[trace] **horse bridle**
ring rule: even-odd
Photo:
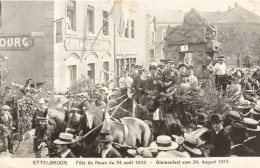
[[[76,112],[74,110],[73,112],[69,112],[69,113],[73,113],[72,118],[68,124],[69,127],[72,123],[74,119],[75,115]],[[76,129],[71,128],[67,128],[67,125],[65,131],[66,132],[70,132],[75,133]],[[68,115],[68,114],[67,113],[67,115]]]

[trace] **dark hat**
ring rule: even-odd
[[[186,64],[181,64],[178,66],[178,70],[179,69],[182,67],[188,67],[188,65]]]
[[[133,64],[130,66],[136,69],[138,68],[138,65],[137,64]]]
[[[11,89],[11,87],[7,87],[9,86],[5,87],[6,90]]]
[[[156,70],[158,68],[154,65],[150,65],[149,70],[153,69]]]
[[[186,73],[182,73],[181,76],[184,77],[188,77],[188,74]]]
[[[160,62],[165,62],[165,59],[160,59]]]
[[[219,122],[223,121],[222,116],[219,114],[212,114],[210,117],[210,121],[211,123],[215,122]]]
[[[138,70],[140,71],[144,71],[144,70],[143,66],[138,66]]]
[[[198,123],[204,123],[208,121],[207,116],[205,113],[198,113],[198,114],[195,118]]]
[[[233,121],[230,126],[229,126],[225,128],[225,132],[230,136],[234,136],[235,135],[244,139],[246,135],[246,126],[243,122],[239,121]]]
[[[97,141],[102,142],[104,143],[107,142],[112,142],[113,138],[110,134],[103,134],[102,138]]]
[[[216,57],[219,59],[225,59],[225,56],[221,55],[221,56]]]
[[[232,120],[240,120],[240,116],[241,117],[239,113],[236,111],[228,111],[227,113],[227,117]]]
[[[175,62],[176,61],[172,59],[168,59],[167,63],[173,63],[174,65]]]

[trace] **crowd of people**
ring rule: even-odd
[[[193,66],[188,64],[182,63],[175,67],[175,62],[173,59],[161,60],[158,66],[150,65],[148,72],[145,68],[135,64],[131,65],[132,72],[130,74],[126,66],[123,66],[121,70],[121,77],[113,88],[98,84],[94,88],[88,89],[83,93],[72,94],[68,93],[67,97],[68,101],[61,106],[67,114],[74,111],[79,112],[79,104],[86,101],[106,112],[117,105],[124,99],[129,98],[122,106],[130,115],[134,111],[133,104],[145,108],[152,117],[152,123],[163,119],[163,114],[158,112],[158,108],[151,111],[147,106],[151,100],[157,100],[162,95],[166,95],[170,98],[176,90],[176,85],[180,86],[188,93],[192,88],[200,92],[202,97],[208,86],[204,83],[216,82],[209,87],[216,87],[216,90],[224,94],[228,88],[236,88],[236,93],[240,98],[237,106],[230,108],[229,112],[222,114],[209,114],[205,112],[197,113],[195,119],[196,127],[188,132],[183,130],[180,135],[155,135],[155,141],[150,144],[149,147],[130,147],[124,144],[116,144],[112,141],[111,134],[105,134],[99,139],[100,147],[99,156],[104,158],[125,157],[142,157],[149,158],[156,157],[160,158],[183,157],[216,157],[239,156],[260,156],[260,129],[259,125],[260,115],[260,105],[258,101],[260,74],[260,67],[252,75],[248,72],[241,69],[233,69],[228,70],[224,62],[225,56],[220,56],[215,64],[211,63],[206,66],[209,73],[208,81],[201,81],[194,75]],[[35,129],[34,148],[36,152],[42,141],[38,141],[39,137],[45,137],[48,114],[48,103],[45,99],[41,98],[36,103],[38,107],[34,109],[32,122],[32,129]],[[12,126],[12,117],[9,105],[2,105],[0,116],[1,136],[4,137],[4,145],[2,145],[0,151],[8,151],[13,154]],[[70,147],[76,142],[77,135],[73,135],[67,132],[61,132],[58,139],[52,141],[58,149],[59,157],[75,157]],[[25,94],[30,94],[31,89],[37,87],[30,78],[21,90]],[[118,147],[127,148],[127,154],[123,154],[119,152]],[[44,83],[37,83],[40,86]]]

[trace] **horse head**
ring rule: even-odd
[[[64,120],[65,121],[65,125],[66,127],[65,132],[70,133],[74,135],[77,135],[79,133],[80,129],[81,117],[82,115],[76,111],[72,110],[72,111],[67,113]]]

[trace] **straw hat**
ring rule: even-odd
[[[155,149],[159,149],[157,150],[164,151],[173,150],[177,148],[178,148],[179,145],[175,142],[171,141],[171,137],[169,136],[163,135],[161,135],[157,137],[156,141],[155,141],[150,144],[150,148]]]
[[[255,107],[250,110],[250,113],[258,115],[260,115],[260,105],[258,104],[256,104]]]
[[[10,110],[10,107],[7,105],[3,105],[1,108],[1,110]]]
[[[54,140],[54,142],[52,143],[57,144],[71,144],[75,142],[75,139],[73,139],[73,135],[69,133],[60,133],[59,135],[59,139]]]
[[[247,130],[252,131],[260,131],[260,126],[259,126],[257,121],[253,119],[249,118],[244,118],[243,121],[245,124],[247,128]]]
[[[195,138],[190,134],[184,133],[184,138],[183,147],[187,150],[197,155],[201,155],[202,154],[201,150],[197,148],[197,142]]]
[[[245,109],[252,108],[251,102],[247,100],[241,100],[239,106],[235,107],[238,109]]]

